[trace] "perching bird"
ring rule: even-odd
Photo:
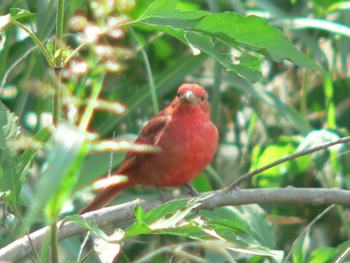
[[[128,152],[115,174],[127,176],[128,180],[119,184],[108,186],[99,193],[94,200],[80,211],[81,214],[90,211],[95,210],[104,206],[114,199],[117,194],[123,189],[137,185],[142,185],[162,187],[176,187],[186,185],[200,173],[212,160],[218,145],[218,132],[216,126],[212,123],[210,115],[210,107],[207,94],[204,88],[196,84],[183,84],[178,89],[177,95],[172,102],[152,118],[145,126],[134,143],[152,145],[160,148],[160,152],[150,153],[136,153]]]

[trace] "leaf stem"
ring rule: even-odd
[[[53,117],[55,126],[58,126],[61,113],[62,105],[62,97],[61,99],[62,91],[61,93],[62,87],[62,77],[61,72],[63,65],[63,56],[61,48],[63,45],[63,37],[64,15],[64,0],[57,0],[57,4],[56,27],[56,32],[54,50],[53,57],[54,55],[54,68],[57,79],[57,82],[55,86],[56,91],[54,97],[54,102]]]
[[[58,245],[57,228],[57,220],[55,219],[51,226],[51,259],[52,263],[59,263],[58,250]]]
[[[103,79],[104,81],[104,76],[100,76],[95,78],[94,79],[92,88],[92,92],[91,94],[89,103],[87,105],[83,115],[80,122],[79,127],[81,130],[86,131],[87,128],[92,117],[94,110],[96,106],[96,101],[102,89]]]
[[[53,84],[55,87],[54,103],[53,108],[53,122],[56,127],[58,126],[61,113],[62,101],[61,95],[62,93],[62,74],[61,70],[55,70],[57,81]]]
[[[143,47],[141,48],[141,52],[144,62],[145,66],[149,84],[152,102],[153,109],[154,113],[160,112],[159,111],[159,105],[156,91],[156,87],[155,84],[151,67],[148,56]],[[141,45],[135,33],[131,27],[128,28],[132,36],[135,40],[137,44]]]
[[[19,27],[25,31],[30,37],[35,44],[37,46],[44,56],[50,67],[53,69],[55,68],[55,65],[52,57],[43,44],[35,34],[23,24],[15,20],[11,20],[11,23]]]
[[[63,58],[62,53],[60,50],[61,46],[62,47],[63,41],[63,37],[64,17],[64,0],[57,0],[57,6],[56,25],[56,35],[54,51],[54,56],[56,56],[56,52],[58,51],[57,57],[53,58],[55,59],[55,67],[58,68],[62,68],[63,64]]]

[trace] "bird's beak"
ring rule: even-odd
[[[197,102],[197,98],[195,94],[191,91],[187,91],[180,97],[180,101],[183,102],[189,103],[193,104],[191,103],[195,103]]]

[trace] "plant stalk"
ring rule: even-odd
[[[57,228],[57,220],[55,219],[51,226],[51,262],[54,263],[59,263],[58,250],[58,245]]]
[[[64,0],[57,0],[57,4],[56,27],[56,33],[54,49],[54,56],[55,74],[57,79],[57,83],[55,86],[55,90],[56,90],[54,98],[53,121],[55,126],[58,126],[61,113],[62,105],[61,91],[62,87],[61,83],[62,81],[61,75],[61,71],[63,67],[63,56],[62,52],[63,40],[64,15]]]

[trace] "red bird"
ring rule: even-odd
[[[199,172],[207,166],[212,160],[218,145],[218,132],[216,127],[212,122],[210,116],[210,108],[207,94],[204,88],[196,84],[184,84],[179,87],[177,95],[172,102],[152,118],[145,126],[141,132],[135,143],[152,145],[160,148],[161,152],[144,154],[128,152],[116,173],[127,176],[128,180],[120,184],[108,186],[99,193],[94,200],[80,211],[80,214],[100,208],[108,204],[122,190],[128,187],[138,185],[142,185],[162,187],[176,187],[185,185],[197,176]]]

